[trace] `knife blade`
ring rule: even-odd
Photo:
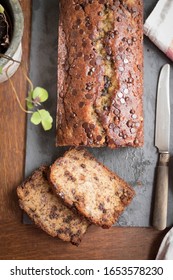
[[[158,149],[159,155],[158,163],[156,171],[156,180],[155,197],[154,208],[153,221],[153,225],[157,230],[162,230],[166,228],[167,220],[167,215],[168,193],[168,169],[170,154],[169,156],[170,136],[170,89],[169,91],[170,83],[170,64],[165,64],[162,68],[160,73],[158,85],[157,96],[156,114],[155,137],[155,145]]]

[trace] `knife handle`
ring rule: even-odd
[[[169,160],[170,156],[169,153],[161,153],[159,156],[159,161],[157,169],[156,178],[155,200],[154,207],[153,225],[156,229],[160,230],[164,230],[166,228],[167,222],[167,215],[168,195],[168,168]]]

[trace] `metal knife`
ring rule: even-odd
[[[153,225],[156,229],[161,230],[165,229],[167,224],[167,216],[168,194],[168,167],[170,155],[169,156],[170,136],[170,94],[169,90],[170,78],[170,64],[165,64],[162,68],[160,73],[158,85],[157,96],[156,115],[155,138],[155,145],[158,149],[159,153],[159,157],[158,164],[156,171],[156,178],[155,199],[154,208]]]

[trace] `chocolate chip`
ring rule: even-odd
[[[99,0],[99,4],[104,4],[105,2],[105,0]]]
[[[125,101],[129,101],[129,97],[125,97]]]
[[[115,118],[114,116],[114,121],[117,122],[121,121],[120,120],[120,117],[116,116]]]
[[[84,41],[82,44],[83,47],[85,48],[87,45],[88,44]]]
[[[101,16],[104,14],[100,11],[99,13],[98,11],[98,15]]]
[[[72,118],[75,118],[76,116],[76,114],[74,112],[70,114],[71,119]]]
[[[83,29],[80,29],[79,32],[81,35],[85,32],[84,31]]]
[[[93,84],[89,82],[89,83],[86,84],[86,90],[90,91],[91,89],[92,91],[93,85]]]
[[[108,143],[111,145],[114,145],[115,143],[113,139],[109,139]]]
[[[118,48],[119,52],[123,52],[123,47],[122,46]]]
[[[76,96],[77,94],[77,90],[75,89],[72,90],[72,95]]]
[[[84,102],[80,102],[79,105],[80,108],[84,107],[85,103]]]
[[[91,123],[90,125],[89,123],[89,127],[92,131],[95,127],[95,125]]]
[[[81,6],[80,8],[80,5],[76,5],[75,8],[76,11],[80,10]]]
[[[117,19],[118,22],[121,22],[122,20],[119,16]]]
[[[82,21],[80,20],[82,19],[77,19],[76,24],[79,25],[80,25]]]
[[[73,127],[76,129],[79,125],[77,123],[75,124],[74,125]]]
[[[102,139],[102,136],[100,135],[99,134],[96,138],[98,142],[99,140],[99,143]]]
[[[127,123],[127,126],[130,127],[132,126],[132,121],[129,120]]]
[[[83,53],[81,52],[80,51],[77,55],[77,57],[82,57]]]
[[[118,30],[115,30],[114,33],[116,35],[120,34],[119,33]]]
[[[112,112],[116,115],[119,116],[119,115],[121,111],[117,108]]]
[[[110,46],[106,46],[105,49],[107,54],[110,55],[112,54],[112,51]]]
[[[82,168],[86,168],[86,165],[85,164],[81,164],[81,165]]]
[[[91,75],[95,72],[95,67],[93,67],[89,70],[88,75],[92,76]]]
[[[64,173],[64,176],[68,177],[67,178],[67,180],[69,180],[73,182],[77,181],[76,180],[75,176],[74,178],[73,176],[70,172],[66,170]]]
[[[127,52],[131,52],[131,49],[129,48],[126,49]]]
[[[92,138],[92,136],[93,136],[91,132],[88,132],[87,134],[88,138]]]
[[[106,209],[105,209],[103,204],[101,202],[98,207],[98,209],[104,213],[106,213]]]
[[[135,146],[136,145],[139,144],[139,140],[136,138],[134,141]]]
[[[84,59],[85,61],[89,60],[89,56],[88,55],[84,55]]]
[[[88,29],[91,30],[93,29],[93,27],[90,23],[90,25],[88,25]]]
[[[89,125],[87,122],[84,122],[82,125],[83,128],[86,129],[90,126]]]
[[[90,62],[90,65],[95,66],[96,64],[96,62],[93,58]]]
[[[115,124],[114,123],[110,123],[109,126],[110,129],[114,129],[115,128]]]
[[[88,99],[92,99],[93,97],[94,96],[90,94],[86,94],[85,97]]]
[[[109,111],[110,109],[110,107],[108,106],[104,106],[103,109],[105,111]]]
[[[115,37],[115,36],[114,32],[110,31],[107,32],[107,37],[110,39]]]
[[[90,34],[89,37],[90,40],[94,40],[95,36],[94,38],[94,34]]]
[[[133,79],[130,77],[129,77],[127,82],[129,83],[133,83]]]
[[[106,96],[108,93],[109,92],[105,89],[103,89],[102,92],[101,96]]]
[[[135,112],[134,108],[133,110],[132,108],[130,111],[131,114],[134,114]]]
[[[135,42],[137,41],[136,37],[132,37],[132,41]]]

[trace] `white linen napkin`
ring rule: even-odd
[[[157,4],[152,12],[146,20],[144,24],[144,34],[149,37],[154,44],[160,49],[172,60],[173,60],[173,1],[171,0],[159,0]]]
[[[165,236],[160,246],[158,253],[156,257],[156,260],[173,260],[173,229],[172,227]]]

